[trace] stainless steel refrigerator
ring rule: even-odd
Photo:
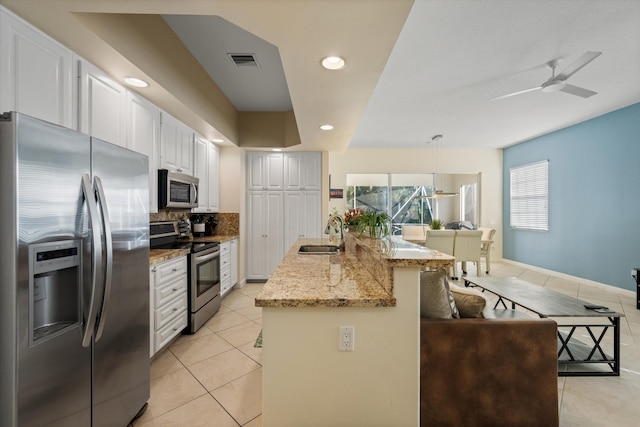
[[[13,112],[0,116],[0,218],[2,222],[0,244],[0,427],[29,426],[104,426],[125,427],[146,405],[149,395],[149,303],[148,160],[145,156],[71,130]]]

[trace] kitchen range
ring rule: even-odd
[[[0,425],[4,427],[52,425],[70,427],[105,426],[126,426],[145,410],[150,394],[149,325],[149,294],[148,157],[74,131],[13,112],[0,115],[0,184],[3,201],[0,212],[4,225],[3,237],[0,242]]]
[[[151,222],[150,227],[150,248],[155,249],[190,249],[188,260],[188,304],[189,308],[188,325],[184,332],[188,333],[194,333],[218,311],[221,305],[220,290],[220,251],[218,242],[208,242],[201,239],[192,239],[183,232],[181,234],[178,222],[163,221],[165,222]],[[181,239],[181,235],[187,237]]]

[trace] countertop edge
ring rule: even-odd
[[[188,255],[191,251],[188,249],[150,249],[149,258],[149,267],[183,256]],[[215,235],[211,236],[208,236],[196,238],[191,238],[187,241],[200,242],[214,242],[225,243],[239,238],[239,235]]]

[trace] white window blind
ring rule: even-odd
[[[510,171],[510,219],[512,228],[548,231],[548,160],[538,162],[511,168]]]

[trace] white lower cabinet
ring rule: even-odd
[[[187,258],[183,256],[151,267],[150,272],[150,340],[151,344],[150,353],[151,357],[158,352],[187,326],[188,318],[187,283]]]
[[[237,261],[238,257],[237,252],[237,239],[233,239],[231,240],[220,244],[220,271],[221,293],[221,297],[228,293],[237,282],[237,268],[238,270]]]
[[[230,241],[231,249],[231,286],[237,285],[238,281],[238,239],[233,239]]]

